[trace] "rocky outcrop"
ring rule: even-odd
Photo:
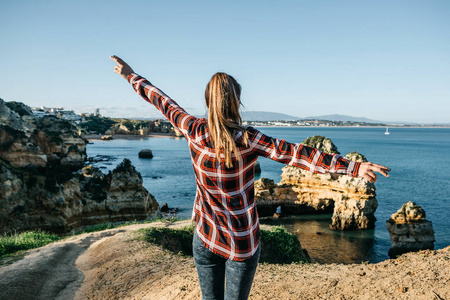
[[[139,158],[153,158],[153,154],[151,150],[149,149],[144,149],[140,151],[138,155]]]
[[[404,253],[428,249],[433,250],[435,240],[433,227],[430,221],[425,220],[426,215],[424,210],[418,205],[410,201],[406,203],[394,214],[390,218],[387,222],[386,226],[391,238],[391,247],[388,254],[392,259]]]
[[[107,140],[105,141],[113,140],[114,139],[112,135],[103,135],[102,137],[101,135],[101,140]]]
[[[105,134],[110,135],[148,135],[154,133],[162,133],[171,134],[179,137],[183,136],[181,132],[174,128],[171,123],[165,120],[144,121],[123,119],[115,119],[116,123],[111,127],[105,131]]]
[[[98,223],[145,219],[159,208],[154,198],[143,188],[141,175],[131,165],[129,161],[125,161],[112,172],[105,174],[91,167],[82,168],[86,159],[85,139],[78,134],[78,128],[68,121],[50,116],[36,120],[29,107],[24,104],[0,101],[0,232],[21,231],[37,228],[52,232],[64,233],[83,225],[90,225]]]
[[[30,108],[22,103],[12,102],[5,102],[0,99],[0,158],[6,161],[15,167],[25,167],[30,166],[45,167],[60,164],[74,170],[82,167],[86,158],[85,139],[78,134],[78,128],[73,124],[65,120],[52,116],[47,116],[37,119],[34,116]]]
[[[284,214],[292,214],[333,213],[331,228],[336,230],[357,229],[366,229],[374,227],[375,219],[374,214],[377,207],[375,188],[374,184],[362,178],[355,178],[344,175],[328,174],[317,174],[292,166],[284,166],[281,180],[277,185],[272,180],[263,178],[255,182],[255,198],[260,216],[272,216],[280,205]],[[319,136],[313,136],[302,143],[325,152],[339,154],[335,145],[329,139]],[[347,154],[347,159],[358,161],[364,161],[365,157],[357,152]]]
[[[262,173],[260,172],[262,172],[260,163],[257,161],[254,166],[254,171],[255,175],[258,175]]]

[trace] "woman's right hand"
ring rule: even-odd
[[[388,167],[381,165],[369,162],[363,162],[365,163],[361,163],[358,173],[358,177],[364,178],[371,182],[371,183],[376,182],[378,176],[374,173],[377,172],[385,176],[385,177],[389,177],[389,176],[388,172],[391,171]]]
[[[133,69],[125,62],[120,58],[114,55],[110,57],[110,58],[117,63],[117,64],[114,69],[114,72],[119,74],[120,75],[125,79],[128,80],[128,76],[132,73],[134,73]]]

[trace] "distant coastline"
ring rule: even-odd
[[[434,126],[426,125],[428,126],[398,125],[381,126],[379,125],[343,126],[320,126],[315,125],[307,126],[302,126],[288,125],[290,126],[282,125],[256,125],[250,124],[250,126],[261,128],[383,128],[387,127],[392,128],[410,128],[414,129],[421,128],[432,128],[441,129],[450,128],[450,126]],[[171,133],[152,132],[152,133],[146,135],[126,134],[116,134],[112,135],[113,139],[118,139],[133,140],[162,137],[178,137]],[[105,135],[99,134],[89,134],[85,135],[86,139],[90,141],[98,140],[102,140],[101,137]]]
[[[249,125],[251,126],[261,128],[290,128],[288,127],[297,128],[387,128],[385,127],[394,128],[450,128],[450,126],[426,125],[422,126],[414,125],[386,125],[382,126],[378,125],[372,125],[350,126],[320,126],[315,125],[307,126],[297,126],[291,125],[293,126],[277,125]]]
[[[159,137],[178,137],[171,133],[166,133],[152,132],[152,133],[145,135],[125,134],[116,134],[112,135],[113,139],[121,139],[132,140],[143,139]],[[105,135],[95,134],[88,134],[90,135],[85,135],[86,139],[90,140],[88,141],[95,140],[101,140],[101,137]]]

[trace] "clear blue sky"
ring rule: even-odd
[[[387,121],[434,122],[450,122],[450,1],[390,1],[0,1],[0,97],[7,101],[20,101],[32,106],[60,106],[80,112],[92,112],[99,107],[102,115],[117,117],[159,117],[154,108],[142,101],[125,81],[112,71],[114,64],[108,57],[115,54],[127,61],[135,70],[161,88],[189,112],[196,115],[205,115],[204,89],[211,76],[219,70],[234,76],[243,86],[242,100],[246,110],[273,111],[302,117],[329,114],[343,114]]]

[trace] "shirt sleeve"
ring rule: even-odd
[[[194,122],[195,122],[196,118],[190,115],[172,99],[166,95],[159,89],[150,83],[148,80],[137,74],[133,73],[128,76],[128,80],[135,90],[143,99],[156,107],[168,120],[171,124],[185,135],[188,135]]]
[[[252,127],[252,131],[253,131],[251,140],[253,149],[258,155],[289,165],[298,167],[316,173],[334,173],[348,175],[357,178],[360,165],[359,162],[350,161],[343,157],[337,154],[327,154],[317,149],[300,144],[294,143],[290,143],[284,140],[269,137]]]

